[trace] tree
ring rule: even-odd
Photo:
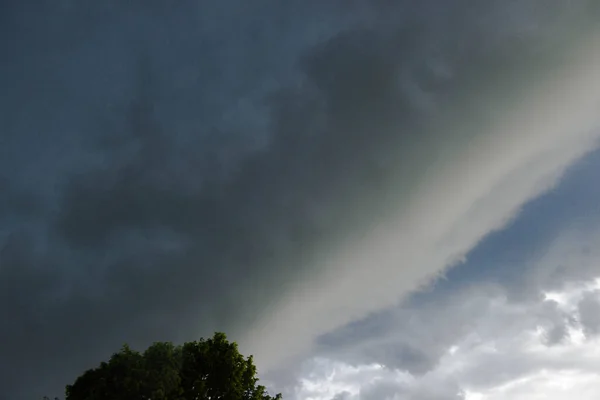
[[[229,342],[224,333],[216,333],[212,338],[186,343],[179,347],[167,342],[156,342],[142,353],[135,351],[125,345],[106,362],[102,362],[98,367],[85,372],[75,380],[74,384],[66,386],[66,400],[239,400],[281,400],[281,395],[269,396],[264,386],[258,385],[257,371],[252,356],[245,358],[239,352],[236,342]]]

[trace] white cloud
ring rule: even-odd
[[[411,374],[405,370],[388,368],[377,364],[369,364],[352,366],[343,362],[321,358],[310,361],[305,365],[305,371],[310,371],[288,397],[296,399],[329,400],[346,392],[347,399],[463,399],[468,400],[547,399],[560,399],[568,393],[579,399],[594,399],[600,397],[600,383],[598,371],[600,367],[600,342],[595,338],[585,338],[581,324],[573,323],[568,327],[569,335],[560,343],[548,344],[544,334],[551,322],[547,317],[548,311],[544,311],[552,300],[541,300],[536,304],[512,304],[502,297],[489,297],[482,291],[477,298],[471,293],[460,298],[467,303],[474,300],[485,304],[486,312],[470,321],[470,332],[457,337],[450,337],[445,351],[431,370],[423,374]],[[427,336],[428,330],[433,329],[443,332],[445,321],[441,323],[435,321],[416,335]],[[562,307],[550,307],[555,317],[563,311]],[[419,315],[415,318],[431,319],[433,315]],[[402,338],[402,327],[398,327],[398,331],[392,332]],[[574,321],[578,318],[577,314],[564,316]],[[426,349],[426,338],[421,346]],[[463,322],[457,314],[458,324]],[[416,336],[415,340],[423,339]]]
[[[600,398],[600,339],[596,334],[600,279],[600,225],[595,231],[569,230],[549,244],[547,254],[555,254],[560,260],[559,251],[569,255],[568,275],[563,274],[561,285],[538,272],[547,270],[555,264],[545,256],[529,261],[522,269],[540,280],[531,279],[519,290],[528,291],[533,295],[511,297],[511,288],[483,283],[444,295],[431,294],[433,299],[418,306],[401,305],[382,314],[379,318],[353,328],[361,331],[345,343],[341,340],[333,343],[325,358],[308,362],[309,367],[301,373],[304,377],[290,398],[300,399],[329,400],[347,391],[345,398],[355,400],[372,399],[442,399],[487,400],[563,399],[567,397],[588,400]],[[383,352],[394,354],[394,349],[412,346],[435,358],[427,371],[411,372],[411,359],[399,354],[399,359],[383,368],[376,363]],[[552,340],[552,332],[558,329],[561,333]],[[353,372],[331,374],[332,370]]]

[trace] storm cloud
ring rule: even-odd
[[[420,287],[455,262],[488,233],[507,224],[523,204],[553,186],[566,167],[595,147],[600,64],[595,23],[599,8],[592,2],[526,1],[519,5],[496,1],[474,6],[467,1],[424,1],[417,7],[404,2],[245,2],[232,0],[213,5],[197,2],[105,2],[87,5],[66,1],[12,2],[4,6],[3,17],[0,131],[0,398],[17,399],[53,393],[126,341],[137,347],[158,340],[190,340],[224,329],[267,369],[305,351],[317,336],[392,303]]]

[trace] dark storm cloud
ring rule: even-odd
[[[20,187],[16,184],[3,176],[0,176],[0,192],[2,193],[2,197],[0,200],[0,220],[10,219],[12,217],[18,218],[31,217],[38,213],[42,206],[39,199],[36,196]]]
[[[302,260],[307,249],[338,228],[357,191],[370,189],[378,172],[374,159],[377,149],[356,128],[343,137],[335,125],[341,125],[350,105],[344,97],[322,98],[318,90],[336,91],[318,69],[330,62],[327,49],[314,51],[303,60],[311,87],[276,91],[260,116],[271,135],[253,131],[251,114],[260,110],[235,110],[224,118],[240,118],[241,132],[231,131],[230,121],[218,121],[222,110],[239,100],[258,101],[250,91],[263,88],[234,87],[255,80],[263,84],[261,61],[252,71],[253,58],[260,45],[244,56],[243,38],[229,39],[229,49],[218,42],[228,37],[202,36],[175,10],[160,18],[158,29],[148,30],[150,6],[84,8],[64,3],[65,9],[45,3],[42,8],[15,7],[12,20],[18,45],[6,50],[15,58],[5,66],[5,81],[11,81],[13,98],[4,97],[6,126],[2,161],[4,169],[13,174],[4,186],[22,182],[28,197],[42,197],[44,213],[30,224],[9,225],[0,260],[4,328],[0,331],[3,397],[57,390],[83,368],[106,356],[125,340],[138,344],[161,339],[191,339],[219,328],[234,333],[261,312],[260,305],[274,298]],[[378,90],[391,80],[392,67],[374,53],[355,60],[379,75]],[[32,203],[17,191],[3,190],[3,213],[17,218]],[[365,82],[357,82],[363,95],[376,102],[380,95]],[[390,112],[373,108],[368,112],[390,119]],[[335,110],[333,117],[326,117],[325,101]],[[355,159],[356,150],[366,151],[364,159]],[[199,43],[184,37],[188,28]],[[188,125],[176,125],[182,116],[188,119]],[[252,143],[268,140],[268,149]],[[230,65],[242,61],[250,65],[241,68]],[[193,86],[197,93],[176,84]],[[38,30],[26,31],[37,23]],[[353,45],[342,38],[344,47]]]
[[[424,21],[398,27],[390,15],[405,8],[378,1],[365,7],[309,2],[290,3],[289,9],[277,4],[228,2],[212,7],[191,3],[167,8],[162,2],[96,3],[85,6],[69,2],[9,3],[3,18],[13,41],[3,38],[2,95],[0,166],[6,179],[0,181],[0,213],[2,240],[0,255],[0,398],[18,399],[22,396],[49,394],[126,342],[141,346],[153,340],[191,340],[220,328],[238,337],[284,292],[291,281],[312,274],[310,259],[351,235],[361,236],[406,194],[390,183],[418,181],[422,155],[437,151],[437,136],[425,133],[430,112],[455,102],[483,90],[478,71],[486,71],[485,79],[500,79],[511,72],[509,65],[528,53],[516,46],[490,57],[478,43],[464,50],[456,43],[445,46],[441,58],[452,60],[457,71],[444,72],[444,62],[433,66],[427,45],[437,28],[425,7],[405,11]],[[457,148],[474,132],[455,133]],[[366,206],[382,212],[356,213]]]

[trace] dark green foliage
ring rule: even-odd
[[[77,378],[74,384],[66,386],[66,400],[230,400],[281,400],[281,395],[270,397],[263,386],[257,384],[256,371],[252,357],[245,358],[239,353],[236,342],[229,342],[224,333],[216,333],[212,338],[186,343],[179,347],[167,342],[158,342],[153,344],[143,354],[133,350],[126,345],[107,362],[102,362],[99,367],[87,371]]]

